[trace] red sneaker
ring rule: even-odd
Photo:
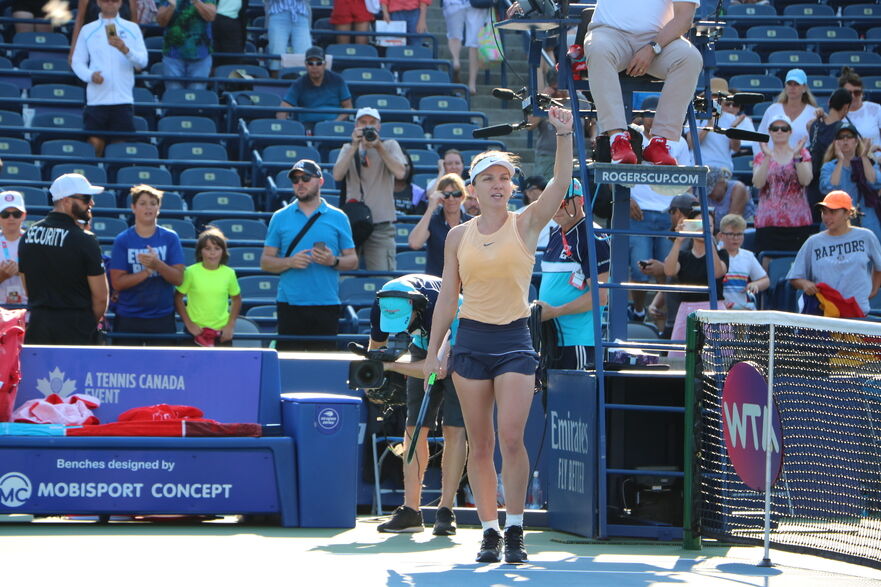
[[[614,164],[637,164],[637,159],[630,142],[628,133],[623,133],[615,136],[611,144],[611,162]]]
[[[643,151],[643,161],[645,164],[664,165],[678,165],[677,161],[670,153],[670,148],[665,138],[661,137],[654,137]]]

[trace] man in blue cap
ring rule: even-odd
[[[430,401],[428,411],[417,441],[416,456],[410,463],[404,463],[404,504],[395,510],[391,519],[378,527],[378,532],[395,533],[422,532],[423,518],[420,510],[422,483],[429,457],[427,437],[436,422],[442,399],[444,448],[441,466],[442,473],[440,501],[433,530],[434,535],[452,535],[456,533],[455,518],[452,507],[464,468],[466,455],[466,438],[461,410],[452,379],[440,372],[438,382],[444,393],[434,393]],[[430,336],[432,315],[442,282],[439,277],[421,274],[410,274],[388,281],[377,294],[371,312],[370,349],[381,348],[390,335],[405,332],[410,335],[410,349],[411,362],[384,362],[385,370],[407,375],[407,416],[404,446],[405,453],[415,431],[419,409],[424,397],[423,363]],[[451,327],[450,341],[442,351],[448,353],[456,328],[455,321]]]
[[[552,357],[548,367],[560,369],[589,369],[594,363],[594,334],[590,271],[590,264],[597,266],[598,279],[603,282],[608,280],[610,249],[607,241],[595,237],[596,260],[589,257],[587,220],[584,210],[584,201],[581,184],[574,178],[563,203],[553,219],[558,224],[551,229],[548,243],[542,261],[542,279],[537,303],[542,307],[541,321],[554,320],[557,334],[557,355]],[[601,303],[605,303],[607,290],[600,290]]]

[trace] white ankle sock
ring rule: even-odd
[[[505,527],[506,529],[512,526],[518,526],[523,527],[523,515],[522,513],[518,515],[510,514],[506,514],[506,518]]]
[[[500,527],[498,519],[488,521],[481,521],[482,531],[484,531],[490,528],[495,530],[500,533],[501,533]]]

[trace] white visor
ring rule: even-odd
[[[500,165],[506,168],[513,178],[516,172],[514,165],[509,162],[506,158],[498,156],[487,156],[476,163],[470,170],[470,174],[472,181],[481,173],[485,171],[490,167],[496,165]]]

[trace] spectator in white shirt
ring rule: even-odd
[[[78,78],[87,84],[87,103],[83,117],[85,131],[109,131],[134,132],[133,111],[133,101],[134,71],[143,69],[148,64],[148,55],[139,26],[118,16],[121,0],[98,0],[100,18],[84,26],[78,35],[72,58],[71,66]],[[87,139],[95,148],[97,156],[102,156],[107,137],[96,134]],[[125,140],[121,137],[115,137],[114,141]]]

